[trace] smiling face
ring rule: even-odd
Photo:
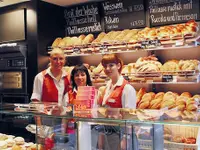
[[[59,71],[62,70],[62,69],[65,64],[65,58],[64,54],[58,51],[59,52],[56,52],[52,54],[51,55],[49,59],[50,60],[51,68],[51,69],[55,71]]]
[[[77,87],[82,86],[86,86],[87,80],[87,78],[86,73],[82,71],[77,71],[79,72],[75,73],[74,78],[75,84],[76,82]]]
[[[110,78],[113,78],[117,75],[119,75],[119,71],[117,70],[119,70],[121,66],[119,62],[118,64],[113,63],[109,63],[104,66],[104,71],[106,75]]]

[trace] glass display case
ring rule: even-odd
[[[3,149],[7,149],[11,150],[17,148],[31,150],[35,149],[62,150],[96,150],[100,149],[111,150],[115,149],[124,150],[159,150],[163,149],[170,150],[186,150],[199,150],[199,113],[195,112],[196,117],[184,119],[179,115],[180,112],[176,110],[145,110],[127,109],[95,108],[87,112],[83,111],[77,113],[69,109],[64,113],[55,108],[54,107],[51,113],[46,113],[38,110],[33,112],[32,108],[17,110],[9,104],[9,107],[4,107],[0,112],[2,121],[0,138]],[[37,119],[42,119],[40,124]]]

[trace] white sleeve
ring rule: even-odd
[[[64,104],[62,105],[67,106],[69,102],[69,95],[67,91],[66,94],[65,93],[63,100],[64,98]]]
[[[122,107],[125,108],[134,108],[132,109],[136,108],[136,92],[134,88],[130,84],[126,84],[123,90],[122,95]]]
[[[34,80],[33,91],[31,98],[32,101],[32,99],[36,99],[40,101],[41,101],[42,92],[43,80],[43,76],[40,72],[38,75],[37,74]]]

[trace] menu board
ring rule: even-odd
[[[177,23],[185,22],[189,20],[198,20],[199,18],[199,0],[150,0],[148,1],[149,9],[150,24],[153,26],[163,25]]]
[[[145,27],[146,25],[146,18],[144,6],[144,1],[142,0],[111,0],[103,2],[102,3],[104,18],[104,22],[106,31],[117,30],[134,28]]]
[[[69,35],[84,34],[98,32],[102,31],[102,27],[100,19],[98,4],[99,3],[89,3],[87,4],[81,5],[69,7],[64,10],[64,17],[66,21],[66,24],[65,29],[66,35]]]

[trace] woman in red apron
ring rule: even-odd
[[[110,79],[107,84],[104,91],[103,90],[102,97],[98,100],[98,105],[102,107],[119,108],[136,108],[136,92],[134,88],[125,80],[121,74],[123,63],[121,59],[115,54],[108,54],[104,55],[101,62],[104,68],[105,73]],[[108,137],[112,135],[107,136],[108,142],[111,150],[112,149],[118,149],[120,141],[116,142],[117,140],[114,139],[119,139],[119,135],[113,133],[110,142]],[[98,144],[98,148],[101,149],[105,148],[106,149],[103,145],[104,145],[105,138],[105,134],[100,133],[99,138]],[[121,148],[126,147],[125,143],[126,143],[125,139],[122,139],[121,144]],[[115,130],[114,128],[110,130]]]

